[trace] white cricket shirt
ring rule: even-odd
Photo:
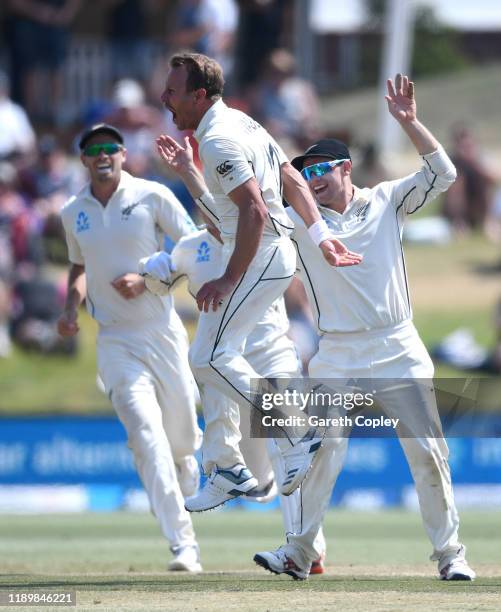
[[[207,282],[220,276],[224,273],[223,259],[223,245],[218,241],[206,230],[202,230],[184,237],[177,243],[172,252],[172,261],[174,269],[171,280],[171,285],[183,277],[187,277],[189,294],[195,297],[202,285]],[[263,362],[262,368],[254,367],[259,371],[264,368],[272,370],[274,363],[285,363],[284,353],[289,361],[279,372],[287,372],[297,370],[297,358],[293,343],[286,335],[289,328],[289,323],[283,298],[279,298],[266,311],[262,319],[256,326],[247,339],[245,347],[245,357],[250,361],[254,358],[260,366]]]
[[[228,195],[233,190],[254,176],[259,184],[268,213],[263,234],[272,236],[287,235],[290,230],[288,218],[282,203],[282,190],[281,165],[288,160],[281,148],[263,127],[243,112],[227,107],[222,100],[218,100],[209,109],[203,117],[194,135],[199,144],[199,154],[203,164],[205,181],[214,201],[199,199],[198,203],[219,226],[223,239],[234,237],[236,233],[239,211]]]
[[[122,170],[120,184],[105,207],[93,197],[89,184],[68,201],[61,212],[71,263],[85,266],[87,289],[86,306],[92,317],[104,326],[116,323],[142,321],[161,315],[173,306],[171,296],[160,297],[146,291],[138,297],[128,300],[122,297],[111,285],[112,280],[125,273],[138,272],[138,263],[140,259],[163,249],[163,235],[166,234],[175,241],[194,231],[195,227],[190,217],[170,189],[158,183],[133,177]]]
[[[298,256],[297,265],[315,315],[319,332],[355,332],[393,326],[412,318],[412,312],[402,244],[403,225],[406,215],[412,214],[447,189],[454,182],[456,174],[453,164],[443,149],[439,149],[433,153],[423,156],[424,163],[420,171],[399,180],[384,182],[371,189],[355,189],[353,198],[345,211],[341,214],[319,205],[320,213],[335,237],[340,239],[348,249],[363,255],[363,262],[356,266],[337,268],[330,266],[325,260],[320,249],[314,245],[302,220],[292,208],[286,209],[295,226],[292,238],[296,245]]]

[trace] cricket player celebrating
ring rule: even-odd
[[[309,376],[322,379],[408,379],[432,379],[434,370],[432,362],[413,324],[401,239],[404,218],[420,209],[453,183],[456,175],[454,166],[436,139],[417,118],[413,83],[405,76],[397,75],[395,82],[388,80],[388,110],[400,124],[424,161],[420,170],[402,179],[382,183],[371,189],[359,189],[351,183],[351,159],[347,146],[336,140],[320,140],[291,163],[301,171],[317,201],[323,218],[335,234],[341,237],[348,247],[364,254],[364,263],[347,271],[330,268],[310,245],[303,222],[293,209],[289,214],[295,225],[294,239],[297,245],[301,271],[321,336],[318,354],[310,361]],[[383,408],[393,416],[403,417],[409,430],[407,434],[397,431],[414,479],[425,529],[433,547],[431,559],[437,561],[440,577],[445,580],[474,580],[475,574],[465,560],[465,549],[458,539],[458,515],[453,496],[446,443],[443,437],[423,434],[428,419],[439,422],[433,391],[420,396],[417,383],[409,395],[390,394]],[[275,573],[287,573],[300,580],[307,577],[309,564],[315,557],[313,542],[330,500],[333,486],[341,469],[347,446],[347,437],[326,439],[303,486],[303,521],[301,531],[289,536],[287,544],[275,551],[256,553],[255,562]],[[332,470],[332,454],[336,464]]]
[[[159,297],[148,290],[144,278],[138,274],[138,260],[155,252],[161,247],[164,233],[176,241],[194,231],[193,223],[182,206],[169,189],[157,183],[135,178],[121,169],[127,155],[121,134],[114,126],[99,124],[84,133],[80,141],[81,159],[90,176],[90,183],[69,200],[61,212],[71,264],[66,305],[58,323],[59,333],[65,337],[78,333],[78,308],[85,298],[88,311],[98,324],[97,351],[98,370],[114,408],[126,430],[137,468],[162,531],[175,557],[168,567],[172,570],[200,571],[199,552],[190,517],[185,509],[183,496],[193,495],[198,487],[199,469],[193,454],[200,445],[201,434],[197,425],[195,406],[195,384],[189,367],[187,334],[174,308],[171,296]]]
[[[290,225],[282,204],[282,190],[307,227],[312,244],[332,266],[348,266],[359,263],[361,258],[348,250],[331,235],[299,173],[290,165],[280,147],[262,127],[245,114],[227,107],[221,98],[224,82],[221,67],[213,60],[197,53],[172,56],[162,101],[173,114],[173,120],[179,130],[193,129],[204,168],[205,181],[212,198],[212,209],[202,194],[197,194],[210,217],[216,221],[224,242],[222,264],[219,276],[202,286],[197,295],[197,302],[201,312],[196,336],[190,351],[190,362],[199,386],[210,384],[241,404],[261,410],[260,396],[251,389],[251,380],[261,378],[242,354],[241,347],[271,304],[283,294],[295,272],[296,264],[295,250],[289,238]],[[236,447],[232,459],[217,458],[216,466],[196,501],[190,501],[187,507],[198,511],[214,507],[255,488],[258,483],[242,462]],[[287,479],[281,489],[286,495],[298,486],[307,472],[322,441],[313,438],[295,439],[284,429],[285,437],[280,442],[286,464]],[[168,155],[168,148],[160,139],[159,152]]]
[[[265,503],[277,495],[275,480],[279,482],[285,479],[283,461],[275,441],[271,438],[251,437],[248,414],[241,421],[238,405],[211,385],[205,384],[200,389],[205,418],[205,434],[211,441],[211,445],[204,445],[202,459],[204,473],[208,475],[213,471],[221,457],[233,457],[236,448],[240,448],[239,461],[248,467],[258,482],[257,487],[246,495],[249,499]],[[194,298],[204,283],[218,275],[223,257],[223,245],[219,231],[208,218],[207,229],[186,236],[177,243],[170,255],[162,251],[140,261],[140,269],[149,278],[158,281],[158,293],[165,294],[183,277],[187,278],[189,292]],[[270,306],[262,319],[248,337],[245,346],[244,356],[259,374],[268,378],[296,378],[300,376],[300,367],[295,347],[287,335],[289,324],[282,296]],[[300,529],[301,513],[301,492],[297,490],[289,496],[279,496],[285,533],[295,533]],[[322,573],[326,545],[321,528],[313,544],[317,554],[310,569],[310,573]],[[193,163],[191,148],[186,138],[186,150],[178,150],[177,163],[182,156],[186,157],[185,164]],[[191,510],[191,500],[186,500]]]

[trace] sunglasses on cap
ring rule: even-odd
[[[101,152],[105,153],[107,155],[112,155],[117,153],[124,148],[122,145],[117,143],[100,143],[96,144],[92,144],[85,147],[83,151],[83,155],[90,157],[95,157],[99,156]]]
[[[306,181],[310,181],[314,177],[320,177],[330,172],[338,165],[346,161],[351,161],[348,159],[341,159],[330,161],[322,162],[305,167],[301,171],[302,176],[304,177]]]

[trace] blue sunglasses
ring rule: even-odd
[[[322,162],[305,167],[301,171],[302,176],[304,177],[306,181],[310,181],[314,177],[320,177],[330,172],[338,165],[346,161],[351,161],[348,159],[341,159],[330,161]]]

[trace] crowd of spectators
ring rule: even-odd
[[[159,15],[166,0],[102,0],[105,27],[100,37],[109,43],[112,70],[107,94],[100,99],[90,98],[72,124],[62,126],[58,119],[63,101],[63,71],[73,31],[72,25],[85,4],[80,0],[8,0],[4,9],[5,49],[0,48],[0,358],[8,356],[12,343],[49,353],[75,353],[76,346],[58,338],[53,325],[64,299],[65,242],[58,214],[63,203],[83,186],[86,178],[78,159],[76,136],[87,126],[102,120],[117,126],[124,135],[128,155],[125,169],[137,176],[160,181],[170,186],[193,216],[197,215],[185,186],[166,174],[156,155],[155,137],[162,132],[181,137],[159,100],[166,64],[151,65],[147,62],[148,20],[156,10]],[[216,57],[224,68],[227,79],[227,102],[250,113],[272,133],[290,156],[297,153],[322,136],[343,134],[324,134],[321,126],[318,95],[310,82],[299,75],[287,36],[293,3],[282,0],[185,0],[169,4],[169,26],[162,42],[163,58],[180,49],[190,49]],[[446,198],[444,213],[456,230],[486,227],[497,177],[483,163],[473,136],[465,126],[455,126],[453,154],[460,178]],[[354,172],[368,187],[387,177],[373,144],[359,148],[359,163]],[[298,342],[312,326],[304,310],[304,298],[291,290],[290,312]]]

